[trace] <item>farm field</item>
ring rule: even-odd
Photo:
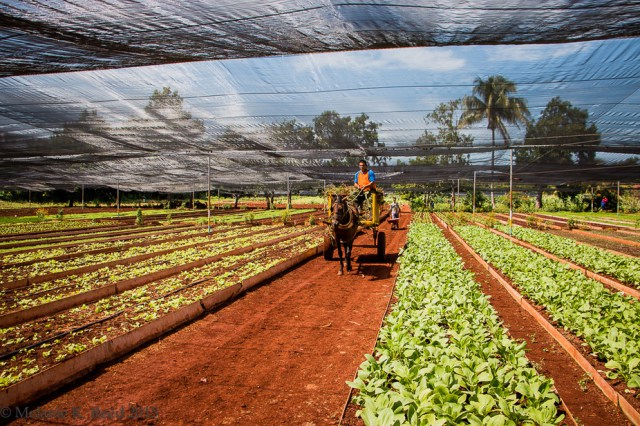
[[[41,410],[56,410],[61,407],[95,407],[98,400],[103,408],[122,406],[123,401],[136,401],[136,407],[158,407],[158,423],[169,423],[173,417],[188,423],[241,423],[246,424],[303,423],[310,419],[320,424],[335,423],[339,420],[349,391],[346,381],[352,378],[362,353],[370,352],[390,298],[397,267],[395,261],[402,246],[410,217],[408,213],[400,230],[388,233],[386,260],[379,262],[370,234],[361,236],[354,247],[354,271],[340,280],[336,280],[337,262],[328,262],[319,256],[255,289],[236,300],[137,352],[122,362],[115,363],[96,373],[76,386],[63,389],[50,401],[40,406]],[[106,300],[73,313],[74,318],[107,306]],[[109,302],[110,306],[101,315],[117,313],[127,301]],[[57,317],[52,323],[69,319]],[[90,417],[92,411],[88,409],[83,413]],[[112,389],[106,395],[104,388]]]
[[[638,223],[640,220],[640,214],[636,213],[624,213],[616,214],[616,212],[607,211],[601,212],[570,212],[561,211],[557,212],[540,213],[540,216],[555,216],[568,219],[573,218],[579,220],[589,221],[615,225],[625,226],[633,228],[639,228]]]
[[[0,257],[2,342],[0,388],[2,399],[11,397],[10,390],[68,370],[68,366],[142,335],[161,324],[171,322],[139,343],[98,362],[70,379],[58,379],[58,390],[46,399],[36,399],[52,390],[42,390],[21,406],[43,413],[79,409],[83,418],[65,420],[64,424],[82,424],[87,418],[113,420],[119,411],[165,425],[174,417],[190,423],[234,424],[314,423],[319,424],[532,424],[629,425],[640,406],[640,315],[637,298],[623,294],[530,249],[516,245],[498,230],[631,288],[638,289],[638,259],[539,230],[518,226],[509,227],[485,216],[403,214],[399,230],[391,231],[387,222],[380,225],[388,236],[385,260],[378,259],[368,230],[354,244],[354,271],[337,278],[337,262],[318,257],[325,227],[308,224],[309,212],[301,213],[298,225],[285,226],[276,219],[255,219],[255,211],[221,214],[210,234],[194,223],[144,226],[131,235],[114,229],[97,234],[57,231],[55,236],[4,241]],[[593,370],[587,370],[509,292],[476,258],[482,258],[543,316],[555,333],[563,336]],[[624,402],[624,413],[599,389],[602,381]],[[496,232],[471,224],[473,220],[494,226]],[[282,268],[295,257],[303,263]],[[251,213],[253,223],[242,219]]]
[[[529,415],[538,416],[543,414],[533,407],[517,407],[520,402],[533,403],[533,399],[524,397],[528,391],[522,388],[506,400],[515,405],[510,409],[502,399],[509,394],[509,385],[501,387],[497,393],[491,388],[499,382],[488,378],[495,375],[503,356],[491,361],[491,350],[508,341],[494,336],[488,339],[473,337],[492,322],[483,321],[484,326],[474,325],[479,319],[478,301],[488,294],[491,306],[486,312],[495,309],[510,336],[525,346],[520,346],[526,355],[523,367],[530,366],[553,381],[552,393],[556,393],[562,402],[555,415],[565,416],[561,424],[630,424],[628,419],[616,407],[589,379],[585,372],[547,331],[539,325],[519,306],[519,302],[451,235],[449,228],[439,232],[427,217],[426,224],[414,224],[409,238],[409,248],[407,275],[403,278],[405,264],[401,266],[396,292],[399,299],[397,312],[392,309],[381,332],[373,357],[368,356],[351,385],[355,388],[344,424],[361,424],[353,419],[358,414],[366,418],[365,424],[380,424],[394,421],[419,423],[421,418],[427,424],[475,424],[477,417],[490,424],[521,424]],[[455,215],[443,215],[449,223],[463,224],[465,220]],[[472,306],[473,315],[467,318],[462,312]],[[621,390],[637,396],[636,391],[623,386]],[[539,416],[532,424],[544,424]],[[577,338],[573,343],[582,349],[582,344]],[[638,407],[637,399],[630,397],[631,403]],[[419,243],[412,248],[411,242],[415,237]],[[471,393],[467,382],[470,378],[473,387]],[[619,387],[620,380],[608,380]],[[500,332],[498,327],[491,329],[493,333]],[[480,380],[480,374],[489,381]],[[439,390],[435,383],[445,387]],[[551,417],[552,411],[543,411]],[[455,253],[463,259],[457,261]],[[454,296],[450,302],[444,298]],[[597,368],[605,370],[603,363]]]
[[[0,364],[0,389],[6,402],[25,391],[12,391],[17,386],[28,389],[31,377],[54,377],[53,384],[68,381],[65,377],[80,374],[65,372],[65,361],[88,358],[90,353],[156,323],[164,323],[192,306],[211,305],[225,300],[218,295],[226,289],[254,285],[273,270],[287,266],[294,260],[316,252],[322,240],[322,228],[308,224],[310,210],[288,211],[288,223],[278,222],[282,217],[282,212],[233,212],[219,217],[211,232],[201,226],[190,224],[109,227],[105,232],[100,228],[79,232],[71,226],[66,231],[56,228],[54,234],[22,233],[4,235],[0,260],[0,317],[2,322]],[[31,400],[43,391],[32,391]]]
[[[521,214],[514,214],[513,223],[520,226],[527,227],[540,228],[551,234],[557,235],[603,248],[636,257],[640,256],[640,234],[636,231],[626,231],[614,228],[605,230],[599,227],[595,228],[578,224],[572,229],[568,226],[568,222],[563,219],[559,221],[553,220],[540,216],[536,216]],[[478,214],[475,219],[490,226],[497,222],[508,224],[508,215],[500,214],[492,215]]]

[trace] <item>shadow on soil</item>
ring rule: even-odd
[[[361,274],[371,278],[371,280],[375,280],[386,279],[390,277],[392,268],[398,257],[397,253],[385,255],[384,260],[380,260],[376,255],[360,255],[355,260],[357,267],[356,273],[359,275]]]

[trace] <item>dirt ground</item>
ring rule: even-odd
[[[607,240],[603,238],[598,238],[597,233],[592,237],[567,230],[548,230],[547,232],[563,237],[573,239],[577,241],[595,246],[620,252],[629,255],[639,257],[640,255],[640,247],[632,245],[629,245],[614,241]],[[612,231],[602,231],[613,237],[625,238],[625,236],[618,235]]]
[[[338,424],[350,389],[344,382],[352,379],[365,354],[371,352],[391,295],[398,266],[395,262],[400,249],[405,243],[410,214],[403,214],[400,229],[391,231],[385,222],[379,229],[386,232],[387,256],[384,262],[376,261],[371,232],[359,236],[354,247],[355,270],[338,278],[338,262],[317,257],[158,341],[58,392],[47,399],[29,407],[31,419],[19,419],[16,424],[42,424],[37,419],[48,418],[47,424],[132,423],[141,424],[229,424],[252,425],[292,424],[314,425]]]

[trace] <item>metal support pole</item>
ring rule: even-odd
[[[211,197],[210,193],[211,189],[210,163],[210,156],[208,156],[208,179],[207,200],[207,214],[208,212],[207,219],[207,228],[209,235],[211,232]]]
[[[291,195],[290,182],[289,178],[290,176],[288,172],[287,174],[287,209],[291,209],[292,208],[291,201]]]
[[[513,148],[510,148],[510,161],[509,184],[509,201],[510,205],[509,218],[509,234],[512,235],[512,230],[513,208]]]
[[[621,202],[620,199],[620,183],[621,182],[617,181],[617,197],[616,210],[616,214],[619,215],[619,211]]]
[[[323,191],[322,195],[323,201],[323,210],[326,211],[327,209],[327,205],[326,186],[326,181],[327,180],[323,179]]]
[[[454,185],[454,181],[452,180],[451,196],[452,200],[451,207],[452,212],[455,212],[456,208],[456,201]]]
[[[29,188],[28,193],[28,204],[30,208],[31,206],[31,191]]]
[[[456,197],[458,200],[459,201],[460,193],[460,180],[458,177],[457,182],[457,190]],[[459,202],[458,201],[458,203],[459,206]]]
[[[595,212],[594,211],[594,189],[595,188],[591,187],[591,213]]]
[[[117,194],[116,201],[117,217],[119,217],[120,200],[119,193],[119,180],[117,180]]]
[[[195,182],[193,183],[192,196],[192,211],[195,211]]]
[[[473,190],[472,209],[472,214],[475,215],[476,211],[476,171],[474,171],[473,180]]]
[[[81,187],[81,191],[82,195],[81,196],[82,199],[81,204],[83,210],[85,206],[84,189],[84,184],[82,184]]]

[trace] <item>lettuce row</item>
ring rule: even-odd
[[[538,374],[525,357],[525,343],[512,340],[470,272],[464,269],[462,262],[452,247],[435,225],[414,223],[410,230],[408,247],[402,254],[396,289],[398,301],[385,321],[373,356],[367,355],[358,372],[356,379],[348,384],[359,391],[353,401],[362,407],[359,414],[367,425],[389,424],[438,425],[470,424],[475,425],[558,424],[564,416],[557,412],[558,397],[553,390],[553,381]]]
[[[610,379],[621,377],[631,389],[640,387],[640,304],[634,299],[621,293],[614,293],[608,290],[600,283],[584,276],[581,272],[570,269],[565,265],[524,248],[486,230],[472,226],[460,226],[455,229],[484,259],[500,270],[519,287],[520,292],[536,303],[545,307],[550,316],[560,326],[571,331],[589,344],[594,354],[602,361],[607,361],[606,367],[612,369],[606,373]]]
[[[602,273],[616,278],[623,282],[640,288],[640,259],[618,255],[597,247],[578,243],[574,240],[527,228],[512,226],[512,235],[560,257],[568,259],[597,273]],[[508,233],[508,227],[500,224],[497,229]]]

